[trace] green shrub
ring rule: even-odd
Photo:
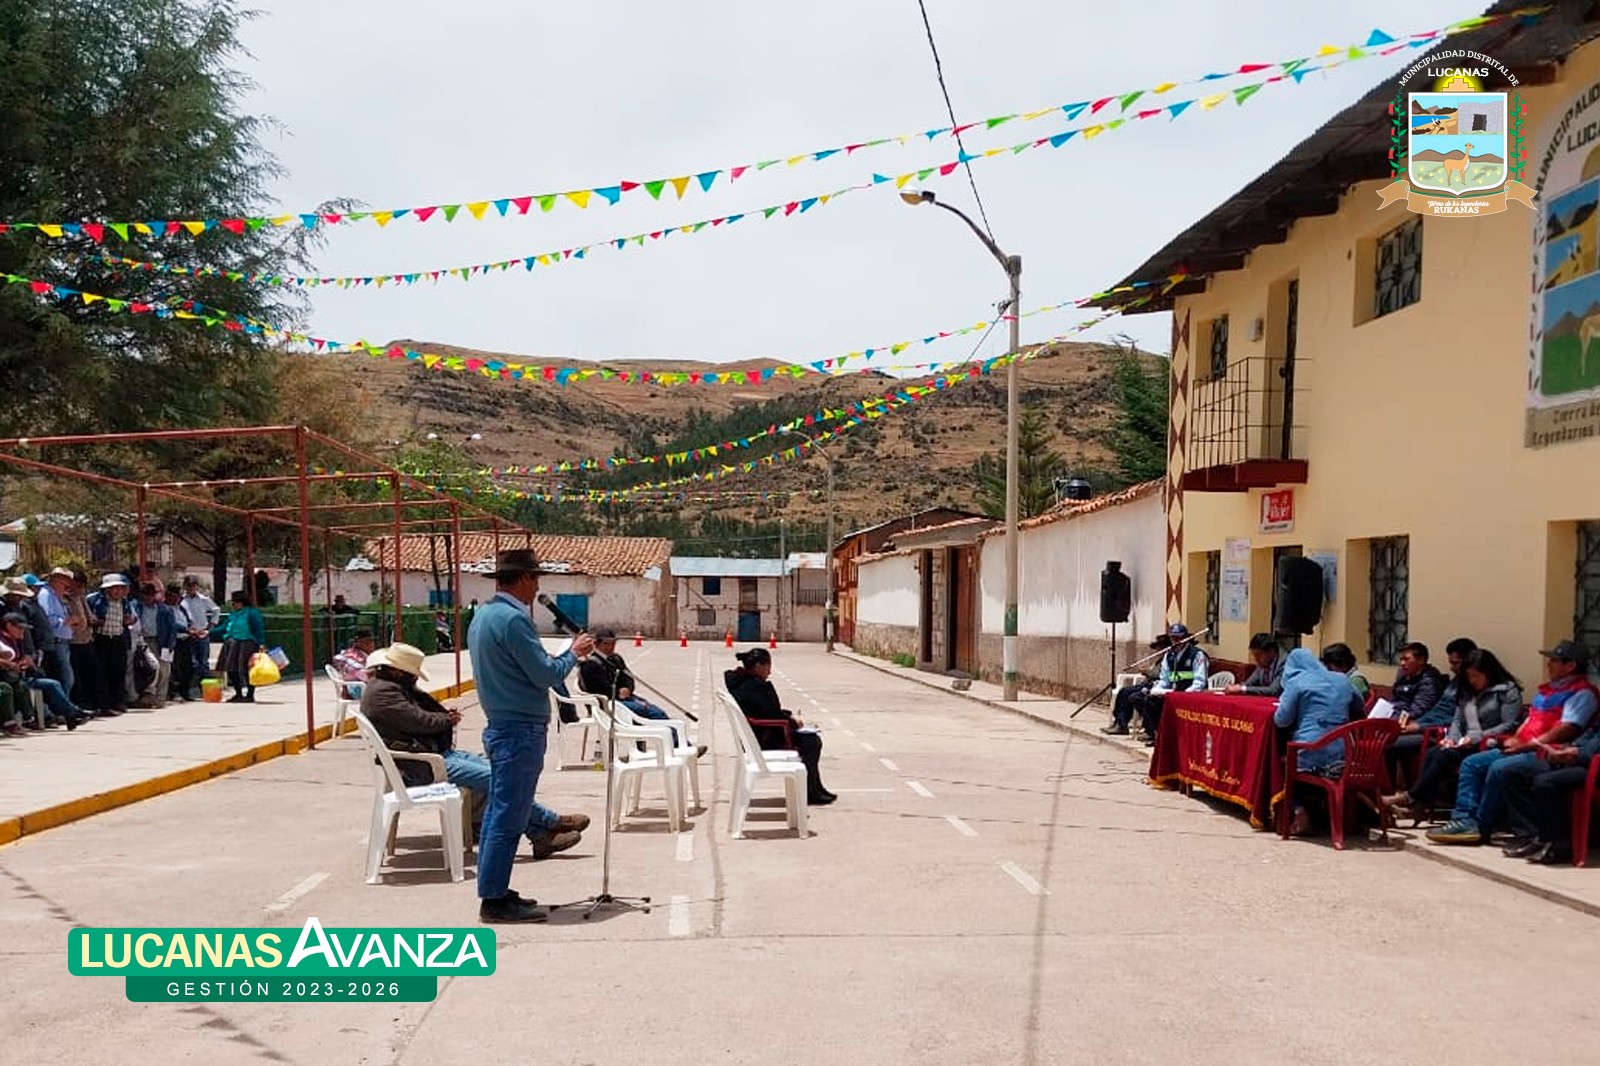
[[[392,643],[393,613],[387,610],[380,614],[370,607],[357,614],[329,615],[318,606],[313,608],[312,627],[314,669],[320,670],[339,651],[350,645],[357,629],[371,628],[379,647]],[[284,677],[301,675],[302,615],[299,605],[279,605],[262,609],[266,628],[266,649],[281,647],[290,660],[282,672]],[[434,610],[422,609],[402,609],[402,642],[414,645],[428,655],[438,651],[434,624]],[[225,614],[215,633],[219,642],[227,619]],[[463,635],[467,627],[463,616]]]

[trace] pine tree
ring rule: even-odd
[[[1055,435],[1043,407],[1028,407],[1021,412],[1018,425],[1018,519],[1026,519],[1042,513],[1055,503],[1055,482],[1065,471],[1064,459],[1051,448]],[[977,496],[979,507],[989,516],[999,518],[1005,515],[1006,482],[1004,449],[996,453],[981,457],[974,468],[978,481]]]
[[[1114,454],[1120,479],[1125,486],[1164,477],[1167,465],[1168,399],[1168,362],[1141,355],[1128,338],[1119,338],[1118,350],[1112,361],[1115,422],[1104,438]]]

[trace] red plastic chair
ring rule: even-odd
[[[752,718],[747,715],[747,720],[753,729],[768,727],[780,728],[783,730],[784,740],[782,747],[786,749],[793,749],[793,722],[788,719],[764,719]]]
[[[1288,839],[1295,786],[1297,781],[1314,785],[1328,792],[1331,834],[1335,850],[1343,850],[1347,794],[1367,795],[1378,814],[1385,843],[1393,815],[1376,801],[1393,788],[1384,756],[1385,749],[1400,732],[1399,722],[1387,719],[1363,719],[1334,729],[1314,743],[1292,742],[1286,746],[1285,801],[1280,809],[1279,826],[1281,836]],[[1345,748],[1345,763],[1340,777],[1331,779],[1312,774],[1303,774],[1298,769],[1298,755],[1302,752],[1325,748],[1343,740]]]
[[[1597,776],[1600,772],[1600,757],[1591,758],[1584,786],[1573,795],[1572,802],[1572,822],[1573,828],[1572,845],[1573,865],[1579,867],[1587,866],[1591,812],[1597,797]]]

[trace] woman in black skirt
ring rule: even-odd
[[[231,594],[231,609],[225,623],[223,646],[218,668],[225,672],[228,682],[236,691],[226,702],[254,702],[255,687],[248,682],[251,660],[261,648],[266,640],[264,618],[260,611],[247,603],[246,593],[241,590]]]

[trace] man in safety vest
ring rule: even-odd
[[[1142,726],[1140,740],[1147,746],[1153,747],[1165,694],[1176,691],[1206,691],[1209,665],[1208,658],[1191,637],[1188,629],[1183,623],[1175,623],[1167,630],[1170,646],[1161,662],[1160,675],[1148,691],[1136,695],[1132,701],[1140,714]]]

